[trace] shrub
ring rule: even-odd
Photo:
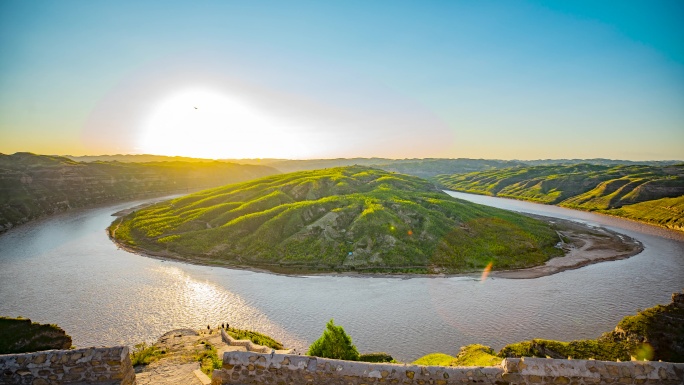
[[[335,326],[332,318],[327,324],[322,336],[311,345],[307,354],[311,356],[355,361],[359,360],[360,355],[357,349],[352,343],[351,337],[347,335],[342,326]]]
[[[390,354],[382,352],[378,352],[374,353],[361,354],[359,357],[359,361],[377,363],[398,363]]]

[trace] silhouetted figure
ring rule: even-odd
[[[207,325],[207,330],[210,330],[210,325]]]
[[[222,330],[223,329],[225,328],[223,322],[221,325]]]

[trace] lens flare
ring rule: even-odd
[[[492,268],[493,264],[493,262],[489,262],[488,264],[483,271],[480,282],[484,282],[486,280]]]
[[[632,358],[632,360],[643,361],[649,361],[653,359],[654,355],[654,350],[651,345],[647,343],[643,343],[638,347],[634,353],[636,354],[630,358]]]

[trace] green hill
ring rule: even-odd
[[[275,169],[263,166],[244,165],[222,162],[156,162],[142,163],[94,162],[89,163],[79,162],[63,157],[39,155],[28,153],[16,153],[12,155],[0,154],[0,232],[33,219],[78,207],[85,207],[102,203],[130,200],[146,197],[168,195],[174,193],[195,191],[205,188],[218,186],[278,173]]]
[[[527,167],[518,167],[463,174],[437,176],[437,180],[448,188],[465,192],[520,199],[590,211],[597,211],[656,224],[680,230],[684,219],[681,208],[681,202],[663,199],[668,198],[680,199],[684,194],[684,165],[657,166],[637,165],[610,166],[606,165],[576,164]]]
[[[215,264],[252,266],[277,271],[340,271],[459,272],[483,269],[491,261],[495,269],[506,269],[537,265],[562,252],[554,247],[558,236],[546,223],[518,214],[454,199],[421,178],[358,166],[352,166],[271,176],[251,181],[203,191],[133,212],[110,226],[110,234],[123,245],[149,253]]]

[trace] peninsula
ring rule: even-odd
[[[128,214],[113,222],[109,229],[110,236],[123,247],[149,255],[205,264],[261,269],[281,273],[324,273],[335,272],[445,274],[480,272],[487,267],[496,270],[520,269],[539,265],[564,254],[563,247],[572,247],[573,242],[586,235],[575,228],[567,238],[559,232],[564,225],[560,222],[551,223],[519,214],[455,199],[440,191],[430,182],[416,177],[360,166],[351,166],[278,175],[203,191],[143,208]],[[640,250],[639,245],[630,245],[629,256]],[[613,237],[624,254],[624,242],[618,237]]]

